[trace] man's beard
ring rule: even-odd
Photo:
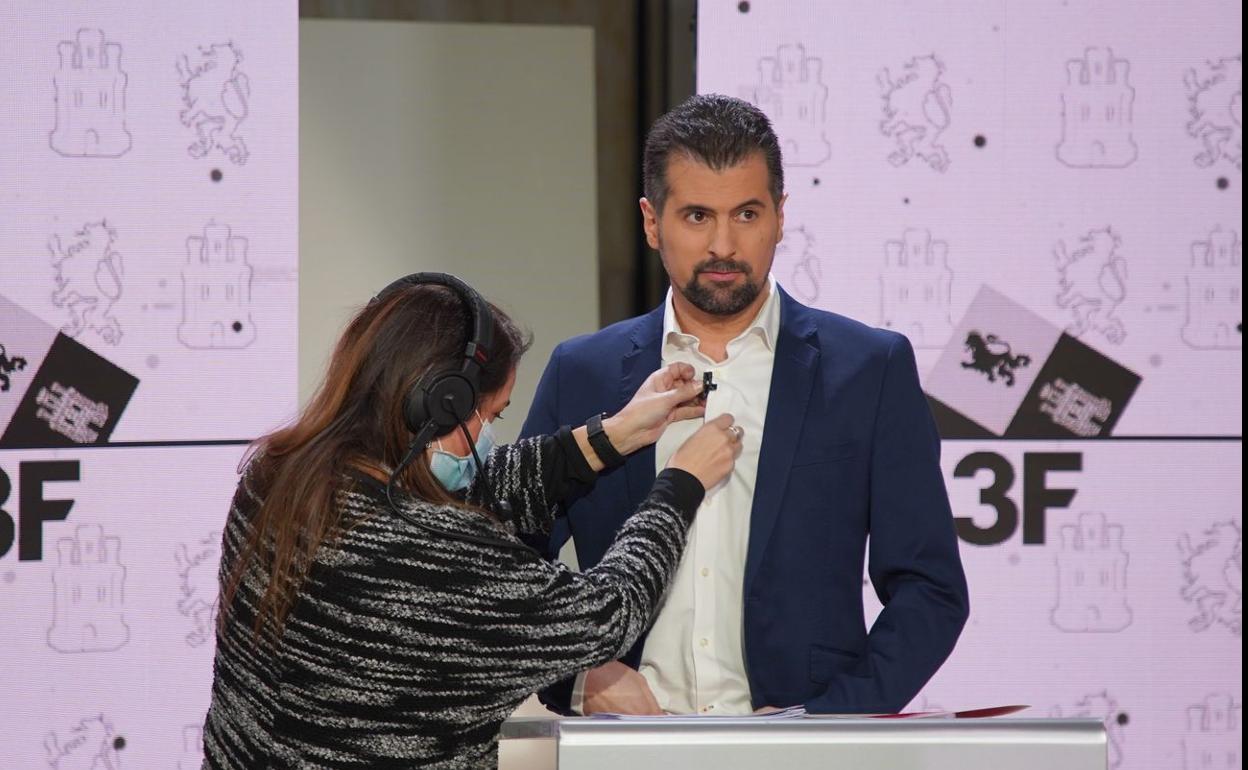
[[[688,282],[682,287],[678,287],[681,293],[693,306],[710,315],[725,316],[732,316],[748,308],[760,294],[762,285],[752,280],[752,268],[746,263],[730,259],[711,259],[698,264]],[[706,271],[739,271],[742,275],[742,280],[739,285],[728,287],[709,285],[699,282],[700,275]]]

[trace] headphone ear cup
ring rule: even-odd
[[[435,437],[439,438],[450,433],[471,417],[476,407],[476,391],[469,379],[458,373],[441,373],[431,380],[428,385],[418,384],[409,395],[404,409],[409,429],[416,434],[426,423],[432,423],[436,429]]]

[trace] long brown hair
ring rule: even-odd
[[[443,286],[423,284],[403,287],[362,308],[351,320],[335,348],[319,388],[293,423],[254,441],[245,459],[247,483],[261,500],[251,522],[251,534],[223,586],[220,617],[224,623],[237,590],[254,560],[267,575],[267,585],[256,609],[254,629],[257,635],[277,640],[318,549],[342,531],[341,511],[334,500],[343,483],[343,472],[351,468],[382,476],[400,463],[414,437],[403,419],[404,396],[418,379],[431,372],[458,367],[469,337],[469,312],[457,295]],[[495,326],[493,349],[481,373],[479,398],[503,388],[531,341],[504,312],[491,304]],[[457,504],[431,473],[427,462],[412,462],[395,482],[409,494],[435,503]]]

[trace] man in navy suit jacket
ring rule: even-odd
[[[755,380],[736,408],[757,409],[753,456],[748,445],[731,481],[718,493],[731,504],[709,511],[718,492],[711,490],[694,527],[738,521],[740,550],[719,534],[707,561],[727,570],[732,580],[709,599],[674,588],[656,621],[663,642],[643,639],[620,661],[584,675],[576,687],[586,709],[643,713],[670,710],[727,711],[801,704],[814,713],[896,712],[912,699],[950,654],[968,615],[968,595],[939,461],[940,439],[919,382],[912,348],[904,336],[799,304],[768,277],[783,227],[783,177],[779,145],[765,116],[751,105],[728,97],[698,95],[658,120],[646,140],[643,222],[651,246],[659,250],[673,287],[667,302],[652,312],[559,345],[546,368],[522,433],[539,434],[621,409],[649,374],[672,360],[686,360],[707,371],[733,372],[724,382]],[[591,492],[567,506],[567,525],[544,547],[552,558],[571,532],[581,568],[596,564],[650,487],[665,446],[659,442],[602,475]],[[712,666],[701,662],[709,640],[682,633],[682,624],[729,630]],[[872,586],[885,607],[869,631],[862,606],[864,557]],[[571,681],[541,694],[546,704],[564,712],[574,704]],[[676,638],[689,640],[691,649],[660,649]]]

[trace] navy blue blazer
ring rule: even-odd
[[[754,707],[803,704],[814,713],[895,712],[908,704],[951,653],[968,615],[968,597],[952,516],[939,462],[940,440],[918,377],[912,348],[906,337],[800,304],[782,291],[779,333],[751,516],[743,596],[744,656]],[[562,425],[582,425],[592,414],[618,412],[661,362],[662,306],[650,313],[559,344],[547,365],[522,432],[525,436],[553,433]],[[553,559],[571,531],[582,570],[598,564],[621,525],[648,493],[656,472],[653,445],[630,456],[624,466],[602,474],[592,491],[566,506],[567,520],[549,542],[538,544]],[[868,632],[862,603],[864,557],[872,585],[885,608]],[[571,679],[540,695],[547,706],[566,711],[571,692]],[[623,660],[637,667],[643,638]]]

